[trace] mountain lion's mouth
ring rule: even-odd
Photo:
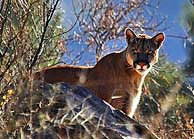
[[[145,69],[137,69],[142,72],[143,71],[145,71]]]
[[[138,69],[137,68],[135,69],[138,73],[143,74],[145,73],[147,69],[142,69],[144,68]]]
[[[143,69],[138,69],[138,71],[143,73],[144,72],[147,70]]]

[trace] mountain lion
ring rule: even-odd
[[[159,33],[153,37],[143,34],[136,35],[131,29],[126,29],[125,33],[126,39],[128,46],[124,51],[117,53],[112,53],[104,57],[93,67],[73,66],[67,65],[50,67],[34,73],[33,76],[34,80],[42,80],[49,83],[55,83],[64,82],[76,85],[80,85],[85,87],[92,91],[95,95],[109,103],[114,107],[121,110],[127,114],[128,116],[133,117],[135,111],[139,102],[142,90],[142,86],[145,78],[148,73],[153,65],[158,61],[159,49],[163,42],[165,37],[163,33]]]

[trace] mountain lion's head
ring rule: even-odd
[[[126,34],[126,40],[128,44],[126,55],[126,58],[129,65],[139,73],[142,74],[146,73],[152,66],[153,65],[158,61],[159,49],[163,42],[165,37],[164,34],[165,33],[159,33],[156,35],[152,37],[149,36],[145,34],[140,34],[136,35],[131,29],[126,29],[125,36]]]

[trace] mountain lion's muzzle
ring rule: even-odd
[[[141,72],[142,72],[146,70],[150,67],[150,64],[146,61],[134,61],[133,65],[135,69]]]

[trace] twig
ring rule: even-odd
[[[32,68],[35,64],[41,53],[42,49],[45,36],[47,29],[54,13],[59,2],[59,0],[57,0],[52,10],[51,11],[50,16],[49,14],[45,25],[43,31],[39,45],[39,46],[36,52],[34,57],[33,58],[32,62],[28,69],[29,70],[33,69]]]
[[[168,37],[181,39],[185,40],[188,39],[188,36],[183,36],[175,35],[167,34],[166,36]]]

